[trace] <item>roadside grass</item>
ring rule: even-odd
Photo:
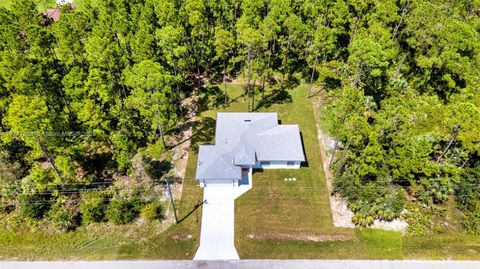
[[[53,231],[47,231],[43,229],[14,231],[7,227],[1,227],[0,232],[0,260],[56,260],[71,259],[94,260],[137,259],[192,259],[198,246],[201,217],[201,207],[196,211],[192,211],[197,203],[202,200],[202,190],[197,185],[194,175],[196,163],[196,155],[194,151],[190,151],[188,167],[194,167],[186,172],[181,200],[177,202],[177,206],[179,219],[186,217],[180,224],[169,226],[168,222],[162,224],[158,221],[143,223],[138,222],[125,225],[115,225],[108,223],[98,223],[80,227],[74,231],[66,233],[57,233]]]
[[[375,259],[403,259],[403,241],[402,234],[398,232],[387,231],[379,229],[359,228],[358,227],[357,232],[362,241],[365,245],[370,258]]]
[[[450,198],[447,202],[445,217],[434,220],[438,223],[443,222],[449,224],[443,231],[430,235],[408,235],[404,236],[404,251],[406,259],[471,259],[480,260],[480,235],[467,234],[462,226],[463,213],[457,208],[454,199]]]
[[[434,259],[445,260],[449,259],[468,260],[480,260],[480,236],[456,232],[449,232],[423,236],[414,235],[404,236],[404,244],[403,246],[406,259]]]

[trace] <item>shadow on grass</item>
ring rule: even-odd
[[[296,77],[292,75],[287,75],[287,77],[284,83],[284,88],[291,89],[298,87],[300,84],[300,80]]]
[[[304,152],[305,161],[301,163],[301,167],[309,167],[309,165],[307,155],[306,153],[304,141],[303,134],[304,133],[300,132],[300,137],[302,146],[303,154]]]
[[[193,149],[195,153],[198,153],[198,150],[199,144],[204,144],[213,142],[214,135],[215,121],[213,118],[209,117],[204,117],[194,122],[193,131],[191,139],[191,144]]]
[[[196,221],[198,224],[198,214],[197,209],[207,202],[207,200],[205,200],[201,202],[197,202],[191,211],[186,214],[185,216],[178,220],[179,221],[175,224],[179,224],[195,212],[196,213]]]
[[[292,97],[288,91],[279,89],[274,89],[271,93],[265,96],[265,99],[259,101],[254,111],[256,111],[261,108],[268,108],[272,106],[274,104],[280,104],[291,103],[292,101]]]
[[[210,85],[203,87],[199,88],[199,98],[197,104],[197,113],[201,113],[202,112],[220,107],[225,105],[225,95],[223,90],[219,87],[215,85]],[[227,98],[227,103],[229,103],[228,100],[228,95]]]

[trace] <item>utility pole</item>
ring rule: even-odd
[[[166,183],[168,194],[170,198],[174,213],[175,221],[175,222],[173,223],[178,224],[178,218],[175,205],[174,200],[168,180],[164,180],[166,181]]]

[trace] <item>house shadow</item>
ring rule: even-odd
[[[309,167],[309,164],[306,149],[305,151],[305,146],[303,137],[303,133],[301,131],[300,133],[300,137],[301,141],[302,149],[304,153],[305,159],[305,161],[301,163],[301,167]]]

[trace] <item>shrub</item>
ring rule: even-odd
[[[119,198],[112,200],[108,206],[106,213],[108,220],[117,225],[130,223],[132,221],[139,215],[141,206],[142,205],[140,201],[136,199]]]
[[[64,203],[59,202],[59,203],[54,204],[49,212],[49,217],[50,219],[58,230],[66,232],[75,229],[79,224],[79,214],[72,208],[67,208]]]
[[[25,217],[31,219],[41,219],[48,210],[49,208],[49,200],[39,195],[21,195],[19,198],[19,212],[20,216]]]
[[[407,232],[411,234],[425,235],[443,231],[444,227],[441,223],[437,223],[433,220],[437,217],[441,216],[443,213],[442,211],[434,208],[428,207],[423,207],[421,204],[411,203],[406,205],[406,211],[402,218],[408,223]]]
[[[463,222],[462,223],[468,233],[475,234],[480,234],[480,212],[476,210],[472,211],[466,212],[463,218]]]
[[[465,170],[460,181],[456,187],[456,201],[459,208],[466,211],[474,211],[477,207],[478,202],[480,199],[480,166],[466,169]]]
[[[106,201],[107,196],[104,194],[96,192],[86,192],[81,194],[82,200],[83,201],[80,206],[80,210],[82,214],[82,219],[83,223],[87,223],[100,222],[105,221]]]
[[[142,208],[141,213],[141,217],[146,220],[153,221],[151,220],[159,219],[163,218],[162,208],[160,204],[153,202],[149,203],[148,203]]]

